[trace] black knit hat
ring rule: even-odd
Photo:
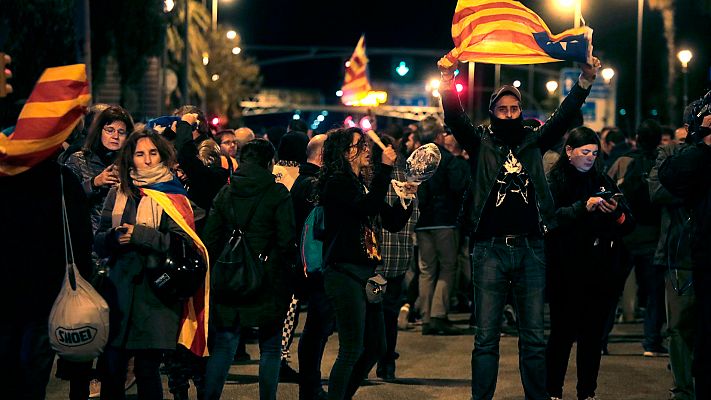
[[[278,157],[280,161],[293,161],[301,163],[306,162],[306,151],[309,140],[307,135],[301,132],[292,131],[281,137],[280,143],[278,149]]]

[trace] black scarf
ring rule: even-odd
[[[522,123],[523,120],[522,115],[515,119],[500,119],[491,115],[491,129],[495,136],[506,143],[511,148],[518,146],[522,141],[525,134],[525,130]]]

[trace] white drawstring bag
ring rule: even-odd
[[[78,272],[74,262],[74,257],[64,195],[63,177],[61,178],[62,186],[62,205],[64,234],[66,269],[64,281],[62,287],[49,316],[49,338],[51,346],[61,358],[71,361],[80,362],[90,361],[98,357],[103,350],[108,340],[109,328],[109,308],[106,302],[101,296]],[[71,254],[71,263],[68,261]]]

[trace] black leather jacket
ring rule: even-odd
[[[468,153],[472,176],[471,204],[469,208],[467,226],[476,233],[487,200],[495,183],[496,177],[505,162],[509,149],[504,142],[492,134],[491,127],[482,125],[475,127],[464,112],[458,97],[451,89],[442,91],[443,106],[446,126],[450,127],[456,139]],[[549,149],[556,145],[569,128],[576,115],[576,111],[580,109],[591,89],[583,89],[577,82],[569,94],[544,125],[536,129],[525,127],[526,132],[522,143],[512,151],[531,177],[536,195],[539,222],[544,232],[555,227],[555,209],[543,168],[542,155]]]

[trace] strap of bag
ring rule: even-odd
[[[66,208],[66,203],[64,193],[63,175],[60,167],[60,183],[62,207],[63,232],[64,236],[64,240],[65,260],[67,271],[66,271],[72,290],[76,290],[76,278],[74,274],[75,270],[74,265],[75,260],[72,243],[71,234],[68,221],[68,216]],[[71,256],[71,263],[68,261]]]
[[[248,216],[244,224],[244,229],[241,229],[242,236],[246,233],[249,226],[253,217],[257,207],[261,202],[266,193],[270,189],[267,187],[260,195],[257,200],[252,206],[248,214]],[[234,235],[234,231],[240,229],[236,222],[236,216],[232,207],[228,208],[228,212],[235,224],[235,228],[233,230],[233,237]],[[224,257],[230,249],[226,245],[218,259],[224,259]],[[269,241],[267,247],[264,252],[267,256],[271,250],[272,245],[274,241]],[[233,250],[239,242],[243,239],[241,237],[232,247]]]

